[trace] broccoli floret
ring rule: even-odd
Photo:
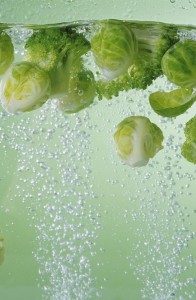
[[[60,65],[59,65],[51,72],[50,73],[52,85],[52,95],[60,94],[65,92],[68,88],[69,84],[69,80],[74,72],[74,75],[84,69],[83,55],[87,53],[90,49],[90,45],[89,41],[85,38],[83,34],[79,34],[73,31],[70,31],[67,39],[69,42],[66,51],[65,55],[64,55]]]
[[[52,94],[57,94],[61,93],[65,89],[65,85],[68,80],[65,80],[70,72],[71,69],[76,65],[78,69],[82,64],[82,57],[86,52],[90,50],[90,44],[83,34],[77,33],[76,30],[67,27],[65,28],[52,28],[36,30],[33,34],[27,41],[25,45],[25,60],[32,63],[36,64],[43,69],[48,72],[51,78]]]
[[[93,101],[95,97],[96,93],[93,73],[84,67],[83,55],[90,50],[90,44],[83,34],[80,34],[70,29],[66,33],[65,46],[63,52],[63,57],[60,53],[60,59],[55,67],[50,70],[49,73],[51,80],[51,96],[58,99],[59,107],[63,112],[68,113],[74,113],[79,111],[85,108],[90,105]]]
[[[42,29],[34,32],[32,36],[28,39],[25,45],[25,60],[38,64],[42,68],[47,71],[51,71],[52,69],[56,68],[58,64],[61,60],[69,47],[70,42],[68,37],[66,33],[56,28],[55,29],[51,28],[52,29]]]
[[[84,64],[82,56],[87,50],[84,44],[81,48],[81,44],[79,43],[77,48],[77,42],[68,52],[66,58],[62,67],[57,69],[57,70],[53,75],[54,79],[52,81],[52,91],[53,97],[57,97],[59,100],[59,108],[66,113],[74,113],[79,111],[89,106],[93,101],[96,95],[96,92],[94,76],[92,72],[84,67]]]
[[[135,24],[128,24],[135,36],[138,44],[138,50],[133,63],[129,68],[127,72],[120,76],[116,79],[111,81],[99,80],[97,82],[97,91],[99,99],[105,98],[110,99],[114,96],[118,96],[121,91],[126,91],[132,89],[146,89],[151,83],[152,85],[153,80],[162,75],[161,62],[163,56],[168,49],[174,44],[178,41],[177,32],[177,28],[174,26],[168,26],[160,24],[155,27],[155,25],[147,26],[142,23]]]
[[[82,34],[78,34],[75,30],[72,30],[68,28],[63,29],[61,28],[49,28],[47,29],[42,29],[34,32],[32,36],[28,39],[25,45],[25,60],[37,64],[46,71],[53,71],[57,68],[61,66],[67,55],[70,50],[74,51],[75,55],[77,52],[77,57],[82,55],[90,49],[90,44],[85,38]]]
[[[98,80],[96,83],[96,87],[99,100],[101,100],[104,96],[106,99],[110,99],[114,96],[117,97],[121,91],[127,91],[131,89],[146,89],[152,82],[156,77],[154,79],[154,76],[153,69],[148,70],[148,66],[147,68],[145,61],[143,65],[144,66],[136,65],[137,64],[132,65],[124,75],[120,76],[115,80],[110,81],[104,80]]]

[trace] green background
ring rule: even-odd
[[[120,101],[110,105],[106,103],[93,107],[90,113],[89,127],[85,125],[85,114],[79,115],[83,129],[90,133],[89,141],[90,145],[85,155],[93,149],[89,161],[93,175],[85,184],[93,184],[92,192],[98,196],[93,202],[90,196],[86,198],[86,216],[90,215],[91,211],[96,211],[100,218],[101,230],[96,222],[95,228],[97,236],[95,248],[96,255],[89,258],[93,275],[98,278],[95,285],[101,293],[101,300],[141,300],[141,290],[143,282],[129,265],[134,263],[142,266],[145,254],[143,241],[148,237],[148,224],[152,221],[147,217],[152,216],[150,204],[144,205],[140,202],[127,200],[130,195],[136,195],[138,189],[141,199],[150,200],[154,190],[157,201],[157,227],[164,236],[164,219],[161,213],[161,208],[165,210],[168,203],[161,198],[164,187],[159,192],[159,184],[155,187],[157,181],[162,181],[158,172],[163,171],[163,175],[170,175],[169,171],[164,172],[162,168],[167,166],[164,160],[166,153],[158,155],[159,163],[155,169],[140,170],[138,174],[128,170],[120,164],[111,146],[111,138],[115,125],[119,122],[129,109],[126,105],[126,96]],[[41,235],[36,229],[36,225],[45,221],[46,213],[42,208],[53,201],[54,197],[43,199],[42,205],[35,199],[38,209],[34,220],[33,216],[33,199],[25,201],[25,195],[27,191],[36,197],[43,184],[42,179],[38,180],[37,185],[31,185],[30,181],[38,176],[30,171],[19,173],[18,168],[22,160],[39,171],[36,161],[41,155],[40,149],[44,146],[55,152],[60,144],[58,139],[63,130],[58,128],[52,136],[52,142],[44,141],[45,133],[41,133],[33,139],[32,143],[27,144],[22,133],[23,116],[0,119],[1,132],[8,135],[12,142],[12,146],[5,138],[1,140],[0,155],[1,159],[0,168],[0,227],[5,238],[6,260],[0,268],[0,295],[3,300],[17,300],[21,299],[40,300],[44,292],[39,286],[40,275],[39,270],[40,266],[32,253],[36,253],[39,243],[36,237]],[[8,1],[0,0],[1,7],[0,18],[1,23],[56,23],[80,20],[113,18],[124,19],[164,21],[162,22],[195,24],[196,5],[195,1],[183,1],[177,0],[173,3],[168,0],[156,1],[109,1],[58,0]],[[175,185],[170,188],[180,196],[180,188],[183,192],[178,201],[191,217],[185,217],[185,224],[190,230],[194,230],[194,195],[196,191],[193,180],[188,181],[188,176],[180,180],[177,173],[195,175],[194,166],[180,160],[179,170],[175,162],[176,157],[172,157],[173,176]],[[24,118],[24,123],[33,128],[40,129],[38,121],[41,113],[33,113]],[[173,233],[172,223],[176,227],[182,218],[178,210],[169,223],[172,229],[167,229],[165,233],[172,232],[168,237],[168,243]],[[52,129],[55,124],[52,112],[42,127]],[[58,178],[58,169],[55,162],[49,164],[54,171],[42,174]],[[133,210],[139,214],[143,205],[145,218],[141,213],[136,222],[131,221]],[[183,252],[185,256],[195,252],[195,244],[191,241],[187,250]],[[194,276],[194,271],[192,267],[181,276],[185,278]],[[24,156],[29,149],[36,153],[34,160]],[[193,115],[191,113],[179,119],[179,125]],[[138,250],[130,250],[132,245],[140,245],[142,250],[140,255]],[[92,225],[87,217],[84,222],[86,227],[92,230]],[[166,125],[166,132],[169,137],[173,123]],[[80,170],[85,164],[85,158],[79,164],[79,176],[84,173]],[[21,190],[21,183],[27,181],[23,190],[18,191],[17,184]],[[75,119],[71,117],[69,122],[76,128]],[[80,187],[81,193],[86,194],[87,188]],[[50,297],[46,295],[46,299],[56,299],[52,292]],[[18,143],[21,147],[19,151],[13,149]],[[138,228],[143,230],[144,238],[141,233],[136,234]],[[170,193],[170,189],[166,187],[166,199]],[[150,179],[143,179],[147,173],[151,174]],[[48,219],[46,223],[52,226],[53,220]],[[137,98],[142,95],[138,93],[132,98]],[[139,264],[135,256],[138,251]],[[165,270],[166,266],[160,266],[160,270]],[[89,128],[96,125],[96,131]],[[140,109],[135,106],[135,113]],[[19,152],[23,149],[24,144],[24,154]],[[14,131],[22,135],[14,135]],[[166,184],[171,181],[167,177]],[[52,239],[56,239],[54,231]],[[67,220],[74,223],[75,219]],[[180,299],[178,294],[174,299]],[[147,111],[145,106],[142,111]],[[159,120],[153,115],[154,120]],[[184,299],[189,299],[185,294]],[[43,258],[41,262],[43,269]],[[149,300],[154,299],[147,296]],[[134,177],[136,181],[132,183]]]
[[[95,19],[113,18],[122,19],[150,20],[179,23],[194,24],[195,22],[195,7],[196,5],[195,0],[160,0],[159,2],[151,0],[146,1],[144,0],[133,1],[129,0],[120,1],[116,0],[91,0],[87,1],[83,0],[36,0],[32,1],[20,0],[8,0],[10,1],[1,0],[1,22],[32,23],[56,23],[69,21]]]

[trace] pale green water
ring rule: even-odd
[[[101,299],[141,299],[141,288],[145,289],[146,299],[187,299],[185,292],[190,291],[189,296],[194,290],[191,284],[186,285],[185,281],[194,276],[193,263],[181,260],[194,254],[195,247],[192,240],[193,206],[195,168],[178,157],[175,148],[176,142],[169,142],[168,147],[147,167],[135,171],[121,164],[115,153],[112,141],[113,128],[117,120],[127,113],[130,108],[125,98],[111,103],[103,102],[90,109],[68,119],[49,107],[26,115],[4,118],[2,122],[8,133],[8,140],[3,142],[8,152],[3,151],[5,159],[2,163],[4,172],[1,186],[4,190],[2,194],[1,227],[5,238],[6,258],[5,263],[1,267],[1,291],[5,299],[20,299],[26,292],[31,299],[41,299],[43,294],[48,299],[89,299],[88,294],[93,295],[93,299],[97,298],[91,290],[93,286],[102,291]],[[166,292],[170,293],[174,289],[177,296],[164,298]],[[171,137],[167,124],[162,124],[168,131],[167,142]],[[38,282],[47,288],[49,292],[37,287]],[[180,274],[178,277],[178,269],[185,264],[187,271],[179,270]],[[182,290],[178,290],[180,277],[182,281]],[[88,280],[97,278],[94,285]],[[11,131],[12,123],[17,129]],[[147,288],[147,279],[152,287]],[[133,103],[131,109],[138,110]],[[175,122],[176,134],[179,129]],[[61,268],[68,268],[68,273]],[[73,295],[72,290],[78,286]],[[10,150],[17,146],[18,150]],[[75,150],[71,147],[75,143]],[[121,110],[119,117],[119,106]],[[107,130],[103,131],[107,125]]]
[[[195,166],[184,160],[180,155],[180,146],[184,139],[181,126],[195,114],[195,105],[185,114],[171,120],[161,118],[152,111],[145,100],[154,87],[149,87],[145,92],[131,91],[109,102],[104,100],[73,116],[66,116],[59,112],[54,105],[49,102],[40,110],[14,116],[2,112],[0,121],[1,133],[0,139],[1,145],[0,151],[1,155],[0,184],[1,200],[0,225],[5,241],[5,262],[0,267],[0,288],[1,298],[5,300],[32,299],[32,300],[49,299],[63,300],[76,299],[130,300],[135,299],[195,299],[193,281],[195,270],[192,257],[196,249],[193,232],[195,227]],[[123,118],[133,113],[146,115],[159,125],[165,133],[164,149],[145,168],[133,169],[123,165],[116,154],[113,139],[114,128]],[[167,82],[157,80],[157,86],[164,86]],[[49,1],[45,1],[45,8],[50,12]],[[58,17],[52,16],[60,21],[64,20],[62,15]],[[8,20],[15,22],[14,15]],[[42,23],[47,22],[48,18],[42,19]]]

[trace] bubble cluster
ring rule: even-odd
[[[91,169],[89,164],[91,160],[91,151],[89,147],[89,133],[84,127],[88,128],[88,113],[86,112],[80,117],[67,118],[53,107],[46,105],[38,114],[34,114],[34,122],[30,116],[18,119],[18,124],[10,122],[6,131],[9,132],[9,136],[1,134],[1,139],[9,144],[19,155],[17,169],[19,175],[16,189],[15,198],[20,198],[27,210],[32,223],[37,232],[36,250],[34,248],[34,255],[40,266],[40,275],[46,299],[51,295],[55,299],[87,299],[93,290],[92,283],[94,279],[90,268],[90,257],[95,255],[94,247],[98,229],[100,226],[97,220],[96,213],[93,203],[96,197],[93,188]],[[45,278],[49,278],[49,284]]]
[[[195,238],[190,219],[194,212],[188,207],[193,196],[194,183],[195,179],[195,169],[190,165],[188,169],[183,163],[180,153],[180,146],[183,140],[182,131],[182,123],[179,121],[163,120],[165,137],[163,154],[159,161],[154,161],[149,164],[147,168],[132,172],[130,176],[130,170],[125,170],[124,178],[128,177],[132,179],[132,184],[130,192],[127,183],[127,179],[123,179],[126,191],[121,192],[128,198],[131,206],[130,210],[126,209],[125,218],[130,227],[135,223],[136,230],[131,231],[134,242],[131,253],[132,254],[126,258],[138,280],[143,283],[142,294],[142,299],[195,299],[194,287],[195,283],[194,278],[186,278],[191,271],[195,263],[192,254],[185,254]],[[133,189],[137,191],[133,195],[132,191]],[[173,133],[170,132],[170,128],[173,128]],[[185,262],[191,261],[191,264]]]

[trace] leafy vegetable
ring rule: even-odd
[[[99,67],[104,75],[107,79],[111,80],[126,72],[130,66],[133,62],[137,51],[137,42],[131,28],[124,23],[118,24],[114,22],[109,21],[103,23],[100,28],[95,34],[91,42],[92,51],[96,62]]]
[[[4,239],[0,233],[0,266],[4,261],[4,253],[5,251],[3,243]]]
[[[156,125],[150,121],[147,117],[141,116],[132,116],[125,119],[118,125],[117,130],[114,135],[114,139],[117,147],[117,150],[120,156],[124,161],[124,162],[132,167],[138,167],[146,165],[148,163],[149,159],[154,157],[157,152],[163,148],[162,143],[163,139],[163,135],[161,129]]]
[[[177,28],[174,26],[165,26],[161,24],[153,27],[148,26],[141,23],[136,24],[127,25],[129,29],[133,32],[137,42],[137,52],[135,52],[133,62],[129,65],[128,69],[118,76],[115,80],[109,81],[99,80],[97,83],[97,91],[99,99],[105,98],[110,99],[114,96],[118,96],[120,91],[126,91],[132,89],[145,89],[152,84],[153,80],[160,76],[162,73],[161,66],[161,62],[162,58],[165,53],[177,40]]]
[[[190,162],[196,164],[196,142],[192,141],[185,141],[182,146],[181,153],[184,158]]]
[[[195,116],[187,122],[184,131],[186,139],[182,146],[181,153],[185,159],[192,163],[196,164],[196,116]]]
[[[189,89],[181,88],[168,92],[160,92],[160,91],[152,93],[149,98],[149,101],[151,106],[156,113],[162,116],[167,117],[174,117],[179,115],[185,112],[196,100],[196,95],[195,91],[193,94],[193,89]]]
[[[72,71],[70,75],[69,74],[68,86],[67,86],[65,94],[63,96],[59,96],[60,106],[61,110],[62,110],[67,113],[74,113],[80,111],[80,110],[85,108],[91,104],[92,104],[96,94],[94,77],[92,72],[84,69],[82,69],[78,71]]]
[[[191,140],[196,142],[196,117],[193,117],[193,118],[189,120],[186,124],[184,132],[185,134],[186,139]]]
[[[4,32],[0,32],[0,74],[1,74],[5,73],[13,61],[14,59],[14,49],[10,36]]]
[[[162,68],[163,72],[171,82],[181,87],[188,88],[192,88],[196,87],[196,41],[192,40],[183,40],[185,41],[180,41],[178,42],[166,52],[162,59]]]
[[[28,62],[21,62],[13,65],[7,72],[1,82],[0,89],[0,96],[2,105],[7,112],[14,113],[24,111],[28,111],[39,107],[48,99],[50,95],[51,85],[49,75],[43,70],[36,65]]]

